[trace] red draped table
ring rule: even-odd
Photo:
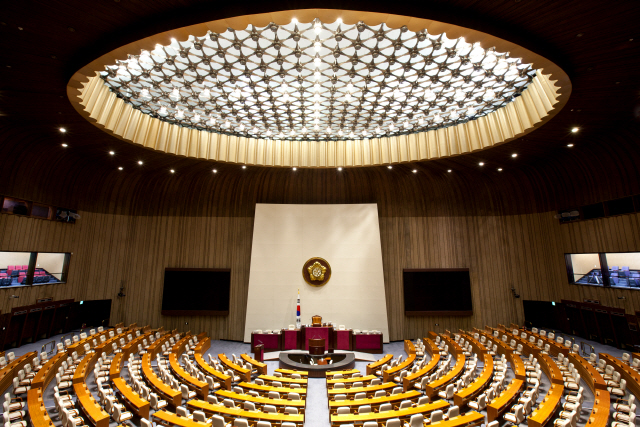
[[[335,348],[338,350],[352,350],[351,338],[352,340],[352,330],[335,330]]]
[[[309,350],[309,339],[325,339],[325,351],[329,350],[330,342],[331,332],[333,328],[329,327],[320,326],[316,327],[311,326],[309,327],[304,327],[304,340],[305,350]]]
[[[370,353],[383,353],[383,334],[354,334],[352,340],[352,348],[354,351]]]
[[[300,330],[296,329],[292,330],[287,329],[282,331],[283,337],[283,350],[294,350],[299,348],[299,340]]]
[[[251,333],[251,343],[252,353],[255,346],[260,344],[264,345],[264,351],[277,351],[281,350],[280,337],[282,335],[278,334]]]

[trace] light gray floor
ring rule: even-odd
[[[329,425],[329,415],[326,382],[325,378],[309,378],[306,406],[305,427],[325,427]],[[250,344],[231,341],[213,340],[208,353],[215,357],[220,353],[239,355],[243,353],[250,353]],[[53,340],[59,343],[62,334],[48,339],[24,345],[19,348],[7,350],[15,352],[16,358],[32,350],[40,353],[42,345]],[[44,403],[56,427],[61,426],[54,407],[53,392],[54,380],[44,392]],[[582,427],[586,424],[593,405],[594,397],[584,381],[585,396],[581,418],[577,424]],[[576,338],[576,343],[584,342],[592,345],[597,353],[604,352],[621,359],[623,351],[613,347],[600,344],[580,338]],[[377,357],[390,353],[396,357],[400,355],[406,356],[403,342],[394,342],[384,345],[382,354]],[[551,385],[547,377],[543,374],[541,381],[540,401],[544,396]],[[97,398],[95,381],[91,372],[87,380],[91,392]],[[268,373],[272,374],[279,365],[277,361],[267,361]],[[367,362],[357,362],[355,367],[362,372],[366,371]],[[128,369],[124,368],[123,377],[128,380]],[[514,377],[511,368],[507,375],[508,380]],[[478,374],[482,369],[482,364],[480,363],[477,370]],[[110,427],[117,426],[116,422],[111,422]],[[503,422],[502,427],[511,423]],[[526,426],[526,421],[520,425]],[[77,335],[81,331],[75,331]],[[0,399],[4,401],[4,395]]]

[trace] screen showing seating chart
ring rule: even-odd
[[[227,315],[229,311],[230,279],[230,269],[189,269],[167,268],[165,271],[162,308],[161,314],[166,315]]]
[[[404,270],[403,274],[405,314],[410,315],[472,315],[472,301],[469,269],[448,269],[446,270]]]

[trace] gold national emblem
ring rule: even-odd
[[[327,283],[331,276],[331,268],[328,262],[322,258],[315,257],[308,260],[303,267],[302,272],[304,280],[309,284],[315,286],[321,286]]]
[[[322,265],[317,261],[312,265],[308,267],[308,269],[311,282],[312,281],[323,281],[326,270],[326,267]]]

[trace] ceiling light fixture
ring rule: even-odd
[[[450,173],[453,171],[450,169],[446,171],[449,173]]]
[[[484,162],[479,162],[479,164],[478,162],[479,166],[484,166]]]
[[[414,173],[414,174],[418,172],[415,168],[414,170],[411,171]]]
[[[295,167],[293,167],[292,170],[295,171],[298,169]]]
[[[65,148],[68,147],[68,144],[64,143],[62,143],[61,146]]]
[[[511,156],[513,158],[515,158],[519,155],[517,153],[513,153]]]
[[[113,156],[114,154],[115,156],[115,152],[113,151],[109,151],[109,154]]]
[[[118,170],[122,171],[123,169],[123,167],[118,167]]]
[[[132,107],[158,119],[186,127],[254,138],[275,135],[283,139],[327,140],[363,138],[374,133],[381,137],[418,132],[455,125],[488,114],[510,103],[526,89],[536,75],[537,69],[508,53],[468,43],[462,38],[449,38],[444,34],[429,34],[427,30],[416,31],[389,27],[386,23],[376,24],[313,21],[305,24],[292,19],[290,23],[282,25],[271,23],[262,27],[250,26],[245,29],[229,29],[220,33],[210,32],[200,37],[191,35],[182,41],[171,39],[171,43],[108,65],[100,75],[110,89]],[[313,130],[308,127],[307,114],[314,105],[319,113]],[[201,120],[214,115],[221,120]],[[337,130],[338,125],[345,130],[341,136]]]
[[[67,132],[66,131],[66,129],[62,127],[58,129],[60,130],[59,131],[63,133]]]
[[[214,170],[212,171],[214,174],[218,172],[217,171],[216,169],[212,169]]]
[[[566,145],[568,146],[567,147],[571,148],[572,147],[575,145],[571,143]]]
[[[246,169],[246,165],[244,165],[243,164],[242,169]]]
[[[143,164],[143,161],[139,160],[141,161],[138,161],[138,164],[141,165]]]
[[[171,168],[170,173],[174,174],[172,173],[175,173],[175,171],[176,170],[172,169]]]
[[[392,169],[392,166],[390,165],[386,167],[389,169]]]
[[[500,172],[504,169],[501,168],[496,169]]]
[[[572,133],[577,133],[580,129],[577,127],[573,127],[571,130]]]
[[[342,171],[342,167],[338,167],[338,171]]]

